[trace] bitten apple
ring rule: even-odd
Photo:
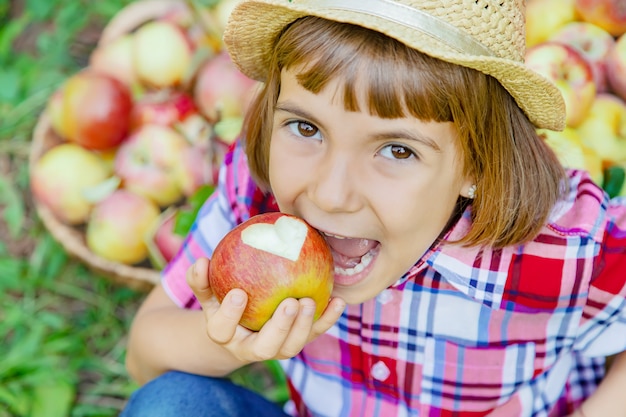
[[[316,303],[315,320],[320,316],[328,304],[333,286],[334,265],[330,249],[322,235],[303,220],[294,216],[276,212],[258,215],[239,225],[225,236],[216,247],[211,260],[209,274],[210,286],[220,302],[232,288],[240,288],[248,294],[249,300],[240,322],[242,326],[257,332],[270,318],[279,304],[286,298],[312,298]]]
[[[537,45],[527,50],[526,55],[526,65],[553,82],[563,95],[566,109],[566,125],[572,127],[577,127],[586,116],[596,95],[596,87],[593,76],[593,71],[590,63],[584,55],[573,47],[564,43],[548,41]]]

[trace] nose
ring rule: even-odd
[[[359,191],[362,178],[352,155],[326,155],[311,183],[309,197],[314,204],[320,209],[326,212],[341,212],[348,213],[358,211],[361,206],[362,198]]]

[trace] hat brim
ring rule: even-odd
[[[354,11],[337,10],[315,7],[314,2],[300,4],[294,3],[284,6],[286,0],[255,0],[241,2],[233,9],[224,33],[224,42],[233,61],[244,74],[256,80],[265,81],[273,46],[276,38],[287,25],[299,18],[310,15],[341,22],[354,24],[381,32],[405,44],[430,56],[452,63],[475,69],[496,78],[511,95],[536,127],[562,131],[565,125],[565,106],[563,98],[557,87],[546,78],[530,69],[524,63],[494,56],[474,55],[460,53],[433,37],[426,34],[389,21],[381,17]]]

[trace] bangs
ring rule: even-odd
[[[450,101],[458,91],[458,87],[467,88],[463,68],[425,55],[383,34],[355,25],[337,25],[320,18],[306,17],[295,22],[287,28],[276,48],[279,69],[295,70],[299,83],[307,90],[317,94],[332,80],[341,79],[344,106],[347,111],[367,111],[372,115],[383,118],[399,118],[411,116],[427,121],[448,122],[452,121]],[[361,109],[361,105],[368,107]]]

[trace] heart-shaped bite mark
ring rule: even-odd
[[[259,250],[265,251],[294,261],[298,259],[302,247],[306,238],[308,230],[307,226],[303,221],[290,217],[285,216],[278,219],[274,224],[262,223],[258,223],[251,225],[242,231],[241,236],[243,243]]]

